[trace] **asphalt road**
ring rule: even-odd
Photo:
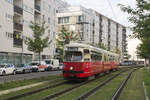
[[[18,80],[31,79],[38,78],[46,76],[54,75],[58,75],[61,74],[61,71],[50,71],[48,72],[44,72],[30,73],[22,74],[10,75],[4,76],[0,76],[0,83],[9,82]]]

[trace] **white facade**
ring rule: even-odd
[[[43,22],[44,21],[46,22],[46,26],[48,26],[48,28],[45,35],[46,36],[48,35],[52,42],[48,48],[45,48],[43,52],[42,53],[42,58],[46,58],[50,56],[54,56],[56,46],[55,42],[56,26],[55,21],[56,23],[56,9],[55,0],[0,0],[0,63],[12,63],[16,64],[22,62],[26,63],[32,60],[34,53],[27,50],[27,45],[23,42],[21,41],[26,39],[26,37],[32,37],[32,31],[29,27],[31,21],[39,23],[39,24]],[[22,56],[24,59],[24,61],[22,61]]]
[[[57,13],[59,11],[61,11],[65,9],[65,8],[71,6],[63,0],[55,0],[56,4]]]
[[[105,45],[106,47],[110,49],[110,51],[114,51],[116,49],[114,48],[119,48],[119,49],[121,52],[121,56],[123,59],[123,52],[124,52],[126,48],[126,44],[125,42],[126,38],[126,34],[125,27],[122,25],[105,16],[104,16],[98,12],[94,11],[95,10],[85,8],[81,6],[72,6],[68,7],[64,8],[66,9],[61,9],[57,14],[57,33],[59,33],[63,25],[64,26],[70,31],[73,31],[78,34],[80,35],[81,39],[87,42],[89,42],[96,45],[96,44],[101,43]],[[68,21],[66,23],[65,20],[66,16],[68,19]],[[81,16],[81,21],[80,19]]]

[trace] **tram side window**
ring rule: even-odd
[[[108,58],[106,54],[104,54],[104,61],[108,61]]]
[[[91,57],[92,61],[101,61],[102,59],[102,54],[97,52],[92,52]]]
[[[89,54],[89,50],[88,49],[84,49],[84,54]]]
[[[90,61],[90,54],[88,49],[84,49],[84,61]]]
[[[112,61],[112,56],[109,55],[109,61]]]
[[[115,61],[115,57],[113,56],[109,56],[109,61]]]

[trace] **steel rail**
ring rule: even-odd
[[[94,93],[99,90],[104,86],[109,83],[109,82],[117,77],[124,72],[128,71],[130,69],[125,69],[127,70],[124,70],[115,75],[108,79],[103,82],[94,88],[93,88],[87,92],[82,95],[78,98],[75,100],[85,100]]]
[[[76,88],[78,88],[89,83],[94,81],[100,78],[99,76],[98,78],[94,79],[81,83],[74,86],[61,91],[54,94],[52,94],[42,98],[41,100],[50,100],[59,96],[66,93],[71,91]],[[127,69],[122,71],[119,73],[119,76],[122,72],[129,70]],[[117,77],[118,75],[118,74],[116,75]],[[78,99],[81,100],[83,99]]]
[[[26,96],[32,95],[36,93],[38,93],[51,88],[56,88],[54,87],[60,86],[66,83],[67,82],[62,82],[52,85],[42,88],[35,90],[31,91],[21,94],[14,96],[3,99],[4,100],[14,100],[25,97]],[[53,82],[59,80],[57,79],[56,79],[51,82]]]
[[[128,75],[126,79],[121,83],[119,87],[113,95],[111,99],[112,100],[120,100],[120,96],[122,92],[128,81],[131,77],[131,76],[135,70],[136,70],[138,69],[133,69]]]

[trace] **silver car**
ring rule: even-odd
[[[32,72],[32,67],[28,64],[19,64],[17,65],[16,66],[16,73],[25,73],[30,72],[28,73]]]

